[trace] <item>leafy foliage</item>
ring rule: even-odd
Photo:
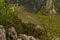
[[[28,7],[29,9],[28,10],[30,9],[30,7],[32,7],[31,11],[32,10],[32,13],[34,8],[34,7],[37,7],[37,10],[39,10],[39,13],[38,12],[36,12],[36,15],[38,17],[38,19],[40,19],[39,22],[41,27],[45,27],[46,30],[43,31],[43,30],[41,30],[41,28],[38,29],[35,28],[37,26],[33,24],[32,25],[28,23],[26,24],[26,23],[21,23],[21,22],[19,22],[19,20],[18,20],[17,15],[12,11],[11,6],[6,3],[5,3],[5,0],[0,0],[0,24],[4,25],[7,31],[7,28],[11,27],[11,26],[14,26],[17,32],[17,33],[24,33],[28,35],[31,35],[35,37],[42,38],[43,39],[43,37],[45,38],[46,37],[46,40],[52,40],[53,36],[57,34],[60,34],[60,16],[56,15],[52,13],[50,14],[48,12],[47,13],[45,12],[45,4],[43,5],[44,7],[42,7],[42,8],[40,7],[41,5],[39,5],[39,1],[36,0],[35,1],[33,0],[33,2],[34,2],[33,5],[30,0],[29,1],[26,0],[24,1],[24,0],[21,0],[19,2],[20,7],[22,5],[27,8]],[[57,13],[59,13],[60,14],[60,5],[59,5],[60,4],[60,1],[59,0],[55,0],[54,5],[55,5]],[[47,32],[47,37],[46,37],[45,32]],[[44,15],[40,15],[44,13]],[[35,5],[34,3],[36,3]],[[39,8],[41,8],[41,10]],[[50,11],[50,10],[47,10]],[[46,15],[46,16],[43,16]],[[40,36],[43,36],[43,37]],[[9,39],[9,36],[8,39]],[[22,2],[21,1],[22,1]],[[20,3],[21,2],[21,3]],[[38,4],[38,5],[37,4]],[[36,9],[35,9],[36,10]],[[49,15],[48,14],[49,14]],[[37,21],[37,20],[36,20]]]
[[[12,26],[17,23],[17,19],[18,21],[17,16],[18,15],[14,14],[14,13],[10,8],[10,6],[9,5],[5,3],[5,0],[4,2],[0,2],[0,24],[4,25],[5,26]],[[3,1],[4,0],[2,0],[2,1]]]

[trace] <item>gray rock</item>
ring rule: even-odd
[[[20,34],[19,36],[20,40],[29,40],[27,39],[28,37],[28,36],[24,34]]]
[[[28,36],[28,40],[37,40],[32,36]]]
[[[0,25],[0,40],[6,40],[6,32],[2,25]]]
[[[20,34],[18,39],[16,40],[40,40],[37,38],[32,37],[34,36],[28,36],[25,34]]]
[[[11,37],[12,40],[17,40],[17,34],[14,27],[12,27],[8,29],[8,33]]]
[[[16,39],[19,40],[23,40],[20,38]]]
[[[9,28],[7,32],[8,34],[11,38],[11,40],[40,40],[37,38],[32,37],[34,36],[28,36],[25,34],[20,34],[18,38],[17,35],[17,34],[14,27],[10,27],[12,28]],[[6,40],[6,32],[3,26],[1,24],[0,26],[0,40]]]

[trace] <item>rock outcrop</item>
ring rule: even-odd
[[[37,38],[32,37],[34,36],[28,36],[25,34],[20,34],[18,39],[16,40],[40,40]]]
[[[28,40],[37,40],[32,36],[28,36]]]
[[[14,27],[12,27],[8,29],[8,33],[11,37],[12,40],[17,40],[17,34]]]
[[[14,27],[8,28],[8,30],[7,32],[1,24],[0,27],[0,40],[7,40],[6,37],[6,33],[9,34],[7,35],[11,37],[8,39],[13,40],[39,40],[39,39],[32,36],[29,36],[25,34],[21,34],[18,36],[17,37],[17,33]]]
[[[24,34],[20,34],[18,39],[25,40],[29,40],[27,39],[28,37],[28,36]]]
[[[0,25],[0,40],[6,40],[6,32],[2,25]]]
[[[8,40],[5,38],[7,38],[6,34],[7,32],[9,37],[10,36],[9,40],[41,40],[38,38],[36,38],[30,35],[22,34],[17,35],[17,33],[14,27],[8,28],[8,31],[6,31],[3,25],[0,25],[0,40]],[[60,35],[56,34],[58,35],[52,36],[54,37],[50,40],[60,40]],[[44,39],[43,38],[43,40],[44,40]]]

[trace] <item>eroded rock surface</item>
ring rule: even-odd
[[[32,37],[34,36],[28,36],[25,34],[20,34],[18,39],[16,40],[40,40],[37,38]]]
[[[11,37],[12,40],[17,40],[17,34],[14,27],[12,27],[8,29],[8,33]]]
[[[6,32],[3,26],[1,24],[0,26],[0,40],[6,40]]]
[[[9,37],[10,37],[9,40],[39,40],[39,39],[32,36],[29,36],[25,34],[21,34],[18,36],[17,37],[17,33],[14,27],[8,28],[8,32],[7,30],[6,32],[4,28],[1,24],[0,26],[0,40],[6,40],[6,33],[7,32]]]
[[[19,37],[19,39],[24,40],[29,40],[27,39],[28,37],[28,36],[24,34],[20,34]]]

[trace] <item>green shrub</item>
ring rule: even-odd
[[[11,7],[7,3],[4,2],[0,2],[0,24],[5,26],[13,26],[14,25],[17,24],[18,19],[16,14],[14,14],[14,12],[12,11],[12,9],[10,9]],[[8,27],[5,27],[5,28],[8,28]],[[3,0],[2,0],[3,1]],[[5,1],[5,0],[4,1]]]
[[[42,40],[43,38],[44,40],[46,36],[45,31],[46,30],[41,30],[40,28],[36,28],[36,25],[31,23],[23,23],[23,30],[22,28],[23,33],[27,34],[28,35],[33,36]]]
[[[17,26],[18,22],[18,20],[17,15],[12,11],[13,10],[9,8],[11,8],[6,2],[5,4],[5,0],[0,0],[0,25],[4,25],[4,27],[6,30],[7,32],[7,28],[11,27],[14,26],[12,27]],[[10,38],[8,34],[7,36],[7,40],[10,40]]]

